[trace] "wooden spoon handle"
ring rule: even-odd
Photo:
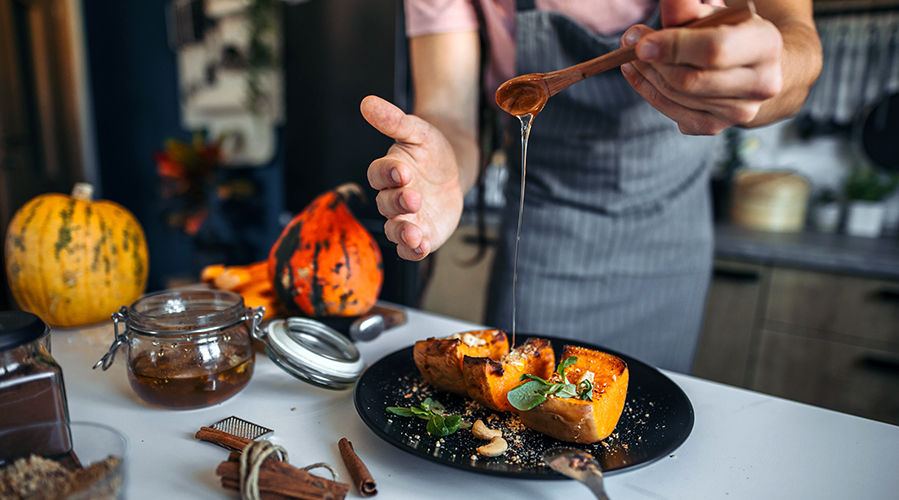
[[[572,84],[602,72],[632,61],[636,59],[635,46],[631,46],[618,49],[598,57],[557,71],[546,73],[545,77],[550,97]],[[740,6],[723,8],[709,15],[679,26],[685,28],[698,28],[738,24],[751,19],[755,12],[755,6],[751,0]]]

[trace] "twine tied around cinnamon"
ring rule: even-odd
[[[245,447],[240,455],[240,495],[243,500],[262,500],[260,489],[258,484],[260,472],[263,462],[272,455],[277,453],[277,460],[284,462],[288,462],[288,455],[285,449],[268,441],[254,441]],[[320,462],[301,468],[306,472],[318,468],[325,468],[331,473],[333,481],[337,481],[337,473],[328,463]]]

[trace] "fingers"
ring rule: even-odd
[[[413,223],[400,217],[396,217],[388,220],[385,224],[385,234],[389,240],[397,244],[397,252],[400,257],[407,260],[417,261],[422,259],[430,253],[430,245],[420,227]]]
[[[376,159],[371,163],[367,172],[367,176],[369,183],[373,189],[379,190],[397,188],[407,185],[411,179],[410,167],[404,162],[390,155]]]
[[[703,5],[701,0],[661,0],[659,5],[662,23],[664,27],[681,25],[700,17],[706,13],[705,9],[709,6]]]
[[[763,102],[777,95],[782,89],[781,51],[782,39],[774,26],[758,17],[736,26],[695,29],[678,29],[655,31],[645,26],[631,27],[620,40],[623,46],[636,45],[639,59],[622,67],[622,73],[636,91],[661,112],[678,123],[684,134],[715,134],[731,125],[746,125],[756,118]]]
[[[699,68],[718,69],[742,66],[756,66],[780,57],[782,50],[782,37],[774,25],[756,16],[753,20],[736,25],[692,29],[688,28],[679,28],[654,31],[644,27],[631,28],[638,30],[641,36],[636,48],[638,58],[643,61],[690,65]],[[624,35],[627,40],[633,39],[634,33]]]
[[[413,214],[419,211],[421,207],[421,195],[416,191],[409,189],[389,189],[380,191],[376,198],[378,209],[381,214],[388,218],[408,214]]]
[[[622,72],[632,87],[647,101],[666,116],[677,123],[681,132],[690,135],[714,135],[719,133],[730,125],[708,111],[692,109],[682,105],[665,96],[630,64],[622,65]]]
[[[360,105],[360,110],[365,120],[380,132],[387,136],[399,141],[414,144],[421,143],[424,122],[414,116],[405,114],[402,110],[391,103],[377,96],[369,95],[364,98]]]

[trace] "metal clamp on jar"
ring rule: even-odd
[[[258,330],[265,308],[247,308],[241,296],[232,292],[218,290],[184,289],[164,291],[146,295],[113,315],[114,339],[108,351],[94,366],[106,370],[112,365],[116,351],[123,343],[128,345],[128,376],[131,387],[147,403],[170,409],[189,409],[206,407],[220,402],[236,394],[246,386],[253,374],[254,356],[251,332]],[[124,332],[119,332],[120,322],[124,322]]]

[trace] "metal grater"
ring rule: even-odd
[[[273,430],[234,416],[230,416],[210,426],[211,428],[237,436],[251,440],[255,440],[265,435],[273,432]]]

